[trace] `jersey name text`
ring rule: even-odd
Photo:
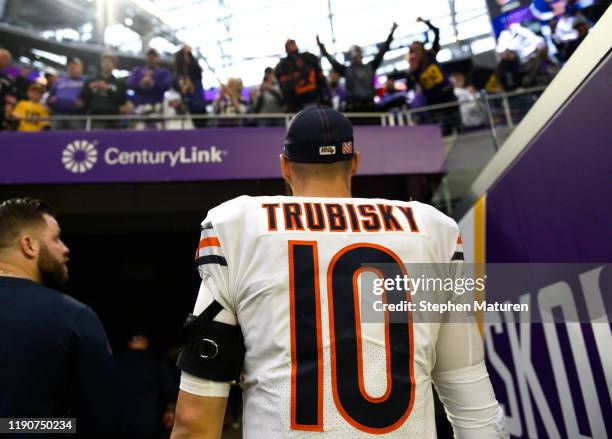
[[[419,229],[411,207],[407,207],[380,203],[364,204],[345,203],[296,202],[292,203],[265,203],[261,205],[267,217],[268,231],[346,232],[409,232],[418,233]]]

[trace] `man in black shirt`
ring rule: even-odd
[[[59,225],[43,201],[25,198],[8,200],[0,206],[0,418],[29,417],[76,417],[76,429],[78,437],[115,437],[114,405],[111,392],[112,356],[105,332],[97,316],[91,308],[53,289],[63,284],[68,278],[67,262],[69,250],[61,240]]]
[[[345,65],[341,64],[329,54],[317,35],[316,40],[322,55],[327,58],[334,70],[346,79],[346,112],[371,112],[375,111],[374,104],[375,90],[374,85],[375,73],[382,61],[385,54],[389,49],[397,24],[393,23],[391,30],[386,40],[380,48],[373,60],[366,64],[362,63],[362,49],[358,46],[353,46],[349,49],[350,65]]]
[[[80,93],[80,97],[83,102],[86,114],[95,115],[118,115],[121,107],[127,102],[127,94],[126,85],[124,81],[114,77],[112,72],[117,66],[117,57],[111,53],[106,52],[101,55],[100,70],[100,74],[95,78],[86,81]],[[119,126],[118,120],[96,120],[92,122],[92,128],[96,129],[115,128]]]
[[[16,102],[17,91],[13,79],[9,76],[1,72],[6,68],[12,64],[12,55],[8,50],[0,49],[0,130],[7,129],[6,121],[11,113]]]
[[[278,63],[275,69],[275,74],[279,83],[283,97],[285,112],[297,112],[306,107],[316,105],[331,105],[331,99],[330,90],[320,65],[319,58],[311,53],[307,52],[299,52],[298,46],[294,40],[288,39],[285,44],[287,56]]]

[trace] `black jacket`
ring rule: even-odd
[[[291,112],[300,110],[309,104],[330,104],[330,91],[325,77],[323,73],[319,62],[319,58],[308,52],[303,53],[291,54],[281,60],[275,68],[275,74],[279,83],[283,96],[286,109]]]
[[[97,316],[91,308],[66,295],[24,279],[0,277],[0,418],[13,417],[72,417],[77,419],[76,426],[78,438],[114,437],[116,430],[116,420],[111,382],[113,378],[113,360],[106,334]]]
[[[110,77],[99,76],[95,78],[86,81],[80,93],[80,97],[83,102],[86,114],[103,115],[119,114],[119,107],[125,104],[127,100],[127,96],[126,85],[124,81],[116,78],[111,75]],[[96,90],[91,90],[90,84],[96,81],[104,81],[108,84],[108,88],[104,91]]]

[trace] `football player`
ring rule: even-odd
[[[351,178],[357,171],[360,155],[354,150],[352,125],[341,113],[326,107],[310,107],[297,114],[288,128],[280,163],[283,176],[294,196],[238,197],[211,210],[203,223],[196,259],[202,282],[193,313],[186,323],[184,344],[178,362],[182,373],[173,438],[219,438],[231,381],[240,379],[244,392],[244,438],[355,438],[376,435],[400,438],[436,438],[432,383],[436,386],[457,438],[486,439],[507,437],[503,412],[496,400],[485,368],[481,338],[476,323],[414,323],[408,311],[404,323],[368,323],[360,306],[359,277],[384,265],[389,275],[406,274],[404,261],[460,265],[463,256],[457,223],[432,207],[422,203],[351,198]],[[397,300],[387,293],[386,302]]]

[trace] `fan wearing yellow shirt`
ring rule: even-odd
[[[50,127],[49,116],[49,112],[46,106],[40,103],[42,97],[44,92],[44,85],[35,82],[30,85],[27,92],[29,100],[25,100],[19,101],[11,114],[13,118],[19,122],[17,129],[19,131],[33,131],[48,130]]]

